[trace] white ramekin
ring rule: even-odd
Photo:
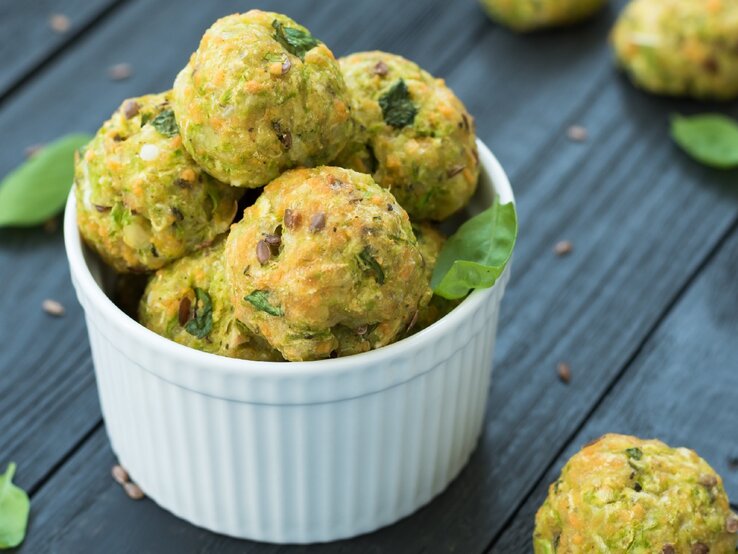
[[[74,197],[71,193],[66,207],[65,242],[74,286],[86,317],[102,411],[113,451],[145,493],[162,507],[197,526],[232,536],[276,543],[311,543],[350,537],[385,526],[417,510],[443,490],[465,465],[477,442],[483,422],[490,379],[499,305],[509,276],[509,266],[492,289],[476,291],[442,320],[413,336],[386,347],[360,355],[316,362],[279,363],[236,360],[193,350],[156,335],[125,315],[103,292],[105,274],[101,263],[83,248],[77,229]],[[496,192],[503,202],[514,201],[509,181],[498,162],[482,142],[478,142],[482,172],[479,189],[472,204],[477,212],[489,205]]]

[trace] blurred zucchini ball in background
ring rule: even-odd
[[[738,537],[738,517],[732,513],[721,479],[709,465],[693,451],[685,448],[671,448],[659,440],[643,440],[629,436],[609,434],[586,446],[571,458],[564,467],[558,480],[550,486],[547,499],[537,513],[534,539],[535,554],[609,552],[627,552],[635,554],[679,554],[734,554]]]
[[[429,301],[431,294],[425,274],[424,262],[406,213],[391,194],[376,184],[370,176],[345,169],[324,167],[288,171],[268,185],[254,205],[245,210],[242,220],[233,226],[226,245],[226,264],[237,318],[256,334],[262,336],[291,362],[356,354],[391,343],[404,333],[420,307]]]
[[[333,159],[353,131],[347,92],[337,61],[327,46],[312,36],[307,29],[281,14],[252,10],[246,13],[230,15],[215,22],[205,33],[197,50],[174,82],[173,105],[187,150],[206,171],[220,180],[239,187],[256,187],[264,185],[287,169],[297,166],[317,166]]]
[[[593,15],[606,4],[607,0],[480,0],[482,5],[492,19],[517,31],[524,32],[545,28],[569,25],[579,22]]]
[[[155,270],[206,245],[226,231],[234,218],[241,191],[221,183],[198,167],[184,149],[167,92],[126,100],[103,126],[75,161],[75,189],[79,229],[84,240],[99,253],[104,260],[119,272],[142,272]]]
[[[611,38],[618,62],[636,84],[646,90],[658,94],[694,97],[700,99],[717,99],[726,100],[738,97],[738,3],[734,0],[634,0],[625,9],[615,25]]]
[[[474,121],[462,103],[441,79],[436,79],[414,63],[399,56],[378,51],[351,54],[339,60],[352,99],[353,115],[357,125],[356,135],[333,163],[337,165],[372,175],[376,182],[388,189],[414,220],[443,220],[466,205],[476,189],[479,172],[479,163],[476,149]]]
[[[224,253],[226,237],[221,237],[216,243],[206,249],[181,259],[157,271],[149,281],[140,303],[139,312],[140,323],[162,336],[184,345],[207,352],[249,360],[279,361],[283,358],[262,339],[254,335],[235,319],[230,290],[226,282]]]

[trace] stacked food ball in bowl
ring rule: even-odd
[[[479,170],[473,119],[446,85],[406,59],[381,52],[357,53],[339,61],[309,31],[284,15],[255,10],[222,18],[210,28],[169,92],[126,100],[77,159],[75,172],[78,224],[83,238],[118,273],[153,273],[140,301],[139,322],[166,338],[204,351],[242,359],[299,361],[350,355],[387,345],[447,314],[456,304],[433,296],[429,278],[445,238],[432,226],[464,208],[475,191]],[[244,191],[263,187],[258,197],[231,227]]]

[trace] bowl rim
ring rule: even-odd
[[[175,342],[159,335],[145,327],[123,312],[105,293],[95,280],[85,260],[82,241],[77,228],[76,203],[73,186],[66,203],[64,222],[64,241],[73,284],[83,292],[79,296],[88,298],[107,321],[136,341],[144,344],[161,355],[189,365],[195,364],[208,371],[230,375],[257,378],[299,377],[308,379],[312,377],[340,374],[351,370],[358,366],[374,366],[399,357],[411,351],[420,350],[426,345],[439,341],[449,327],[453,328],[475,312],[498,287],[504,286],[504,273],[509,271],[509,263],[492,288],[474,290],[463,302],[448,314],[421,331],[394,343],[367,352],[339,358],[307,361],[279,362],[244,360],[201,351]],[[486,173],[492,187],[503,203],[516,202],[508,177],[497,159],[482,141],[477,138],[477,144],[481,170]]]

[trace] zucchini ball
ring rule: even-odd
[[[390,193],[378,186],[370,176],[341,168],[323,167],[288,171],[269,184],[254,205],[245,210],[243,219],[232,227],[226,246],[226,262],[237,318],[254,333],[263,337],[289,361],[310,360],[355,354],[391,343],[404,333],[417,312],[430,298],[424,263],[407,214]]]
[[[618,63],[636,85],[652,93],[706,99],[730,100],[738,96],[738,4],[733,0],[634,0],[626,7],[615,26],[611,37]]]
[[[282,14],[252,10],[246,13],[230,15],[215,22],[205,33],[197,50],[174,81],[173,106],[186,148],[193,158],[211,175],[234,186],[252,188],[264,185],[287,169],[299,166],[313,166],[328,162],[336,155],[353,130],[346,87],[336,60],[327,46],[311,35],[307,29]]]
[[[413,62],[396,55],[375,51],[353,54],[339,60],[352,100],[352,112],[358,128],[352,140],[333,163],[372,175],[377,183],[390,190],[400,204],[414,220],[443,220],[466,205],[476,189],[479,172],[479,164],[475,139],[474,121],[461,102],[441,79],[436,79]]]
[[[233,220],[242,191],[228,186],[205,173],[186,152],[169,101],[169,92],[126,100],[103,126],[75,161],[75,190],[79,231],[85,241],[110,265],[121,273],[152,271],[209,244],[219,235],[226,231]]]
[[[738,537],[738,517],[732,513],[720,476],[692,450],[670,447],[658,440],[643,440],[630,436],[609,434],[586,446],[566,463],[558,480],[550,486],[547,499],[537,513],[534,539],[535,554],[609,552],[627,552],[635,554],[734,554]]]

